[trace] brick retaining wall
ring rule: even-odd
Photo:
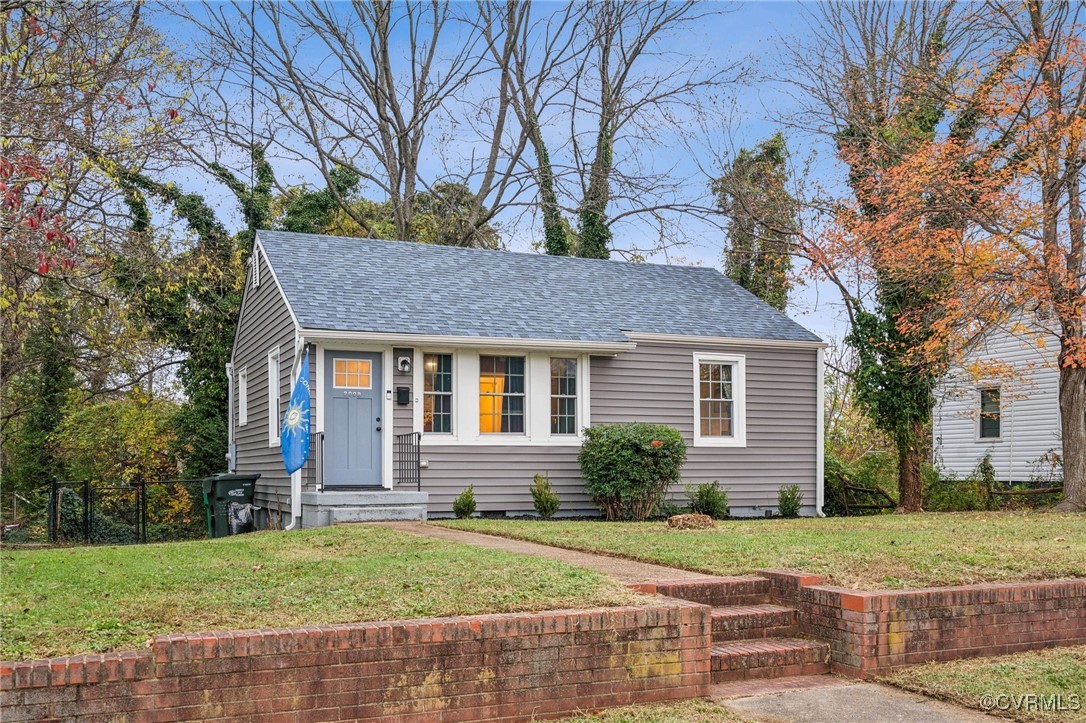
[[[4,721],[114,719],[138,721],[254,719],[262,721],[385,720],[439,721],[514,720],[549,717],[614,706],[707,696],[710,677],[710,620],[707,606],[665,599],[655,606],[516,614],[300,628],[158,636],[146,650],[0,664],[0,707]]]
[[[862,591],[823,585],[821,576],[783,571],[759,571],[759,575],[769,578],[771,598],[799,608],[800,632],[830,643],[833,671],[857,677],[872,677],[906,665],[983,656],[993,656],[1063,645],[1086,644],[1086,579],[978,585],[893,591]]]

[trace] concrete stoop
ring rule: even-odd
[[[427,492],[380,490],[368,491],[342,491],[302,492],[302,528],[326,527],[331,524],[388,521],[426,521],[428,496]]]

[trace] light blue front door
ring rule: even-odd
[[[384,426],[382,418],[382,357],[381,353],[326,351],[325,356],[325,398],[327,402],[324,423],[324,486],[329,487],[376,487],[382,485],[382,437]]]

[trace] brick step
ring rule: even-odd
[[[712,638],[714,642],[721,642],[767,638],[786,638],[795,636],[799,632],[798,613],[796,609],[773,604],[720,607],[711,610],[712,629]]]
[[[773,678],[789,676],[825,674],[829,672],[829,647],[826,643],[796,638],[769,638],[756,640],[745,640],[714,644],[711,649],[711,667],[712,683],[761,678]]]
[[[687,600],[716,607],[760,605],[770,602],[770,581],[766,578],[758,576],[742,576],[712,577],[708,577],[656,582],[651,584],[652,590],[642,589],[646,592],[654,592],[665,596]]]

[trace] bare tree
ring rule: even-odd
[[[332,189],[332,172],[338,165],[357,173],[365,185],[389,200],[398,237],[412,239],[416,196],[423,191],[431,192],[441,183],[466,183],[473,193],[467,228],[479,230],[518,193],[516,172],[524,142],[506,145],[510,128],[508,62],[484,68],[479,28],[459,21],[450,4],[417,0],[404,3],[384,1],[345,4],[297,1],[284,4],[263,0],[252,5],[236,2],[226,8],[205,4],[201,13],[183,8],[178,11],[202,30],[210,41],[208,61],[227,64],[236,83],[250,78],[262,106],[263,137],[283,159],[312,162]],[[443,114],[455,107],[471,80],[491,71],[499,73],[497,105],[487,132],[487,147],[480,158],[468,157],[466,166],[429,181],[421,167],[437,154],[428,137]],[[344,210],[366,233],[372,232],[370,219],[343,198],[336,198]]]
[[[637,147],[652,148],[663,124],[681,133],[681,114],[696,112],[708,92],[736,82],[743,75],[741,62],[715,68],[704,59],[682,53],[660,51],[660,41],[667,36],[687,29],[721,9],[689,0],[682,2],[627,2],[620,0],[607,0],[590,4],[581,31],[589,36],[589,48],[577,66],[570,112],[573,159],[579,183],[580,256],[607,258],[610,253],[612,224],[618,219],[607,214],[612,199],[627,203],[621,215],[655,215],[668,210],[705,211],[706,204],[668,199],[678,187],[670,173],[648,168]],[[676,112],[680,115],[680,124],[669,123]]]

